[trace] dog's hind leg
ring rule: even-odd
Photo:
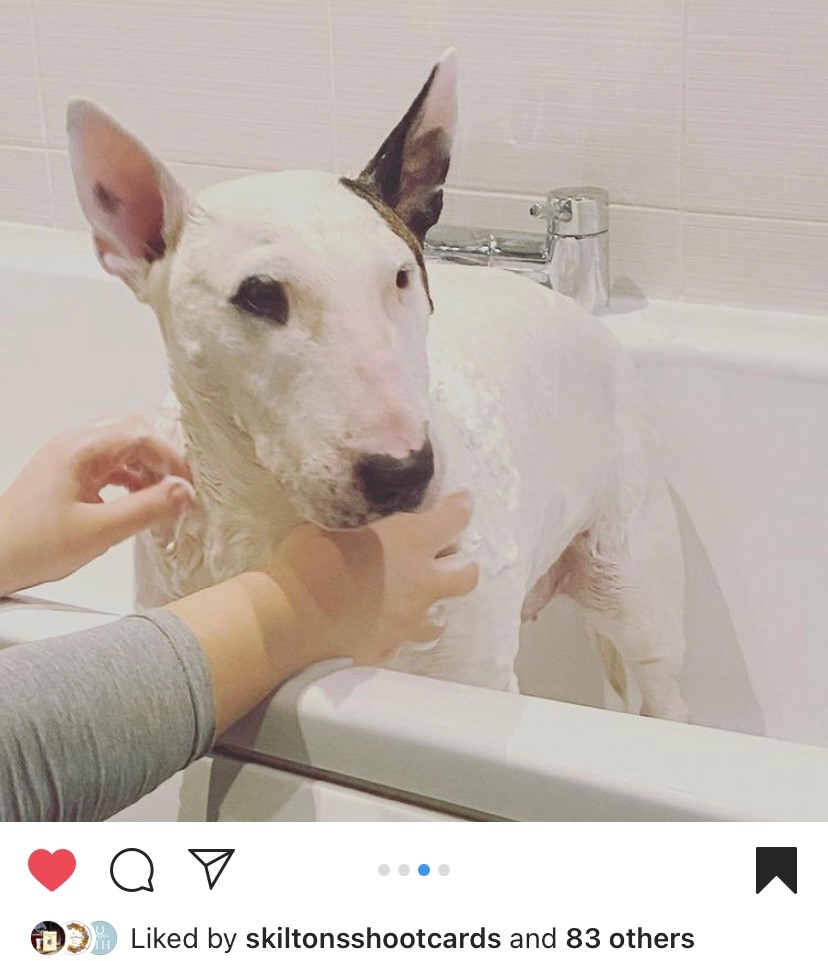
[[[678,532],[666,485],[649,492],[648,498],[626,517],[614,513],[602,519],[570,545],[570,573],[560,588],[581,606],[590,633],[595,637],[610,683],[628,707],[628,680],[632,677],[641,695],[641,714],[675,720],[688,720],[688,711],[677,682],[684,654],[683,612],[683,565]]]
[[[589,623],[589,613],[586,612],[587,627],[596,644],[600,659],[604,668],[605,676],[612,689],[627,711],[631,709],[629,689],[624,661],[612,641],[597,632]]]

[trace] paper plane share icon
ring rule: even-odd
[[[212,890],[219,879],[236,849],[187,849],[204,868],[207,878],[208,888]]]

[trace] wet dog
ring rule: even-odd
[[[94,104],[74,100],[67,111],[70,148],[77,189],[103,268],[123,279],[156,312],[167,349],[175,401],[170,424],[192,465],[199,505],[170,533],[142,536],[138,550],[138,602],[156,605],[262,562],[286,531],[303,518],[331,528],[357,526],[392,512],[416,509],[461,486],[473,491],[477,510],[460,550],[474,552],[482,571],[475,593],[446,603],[446,630],[432,648],[405,647],[387,667],[494,688],[517,690],[514,666],[521,620],[536,615],[555,594],[564,593],[580,604],[614,686],[623,693],[634,678],[642,713],[679,720],[687,717],[676,679],[683,655],[683,573],[675,518],[652,438],[646,428],[631,364],[603,324],[564,296],[500,270],[423,263],[422,239],[439,217],[456,117],[456,65],[450,52],[432,71],[419,95],[360,175],[353,179],[323,172],[288,171],[217,184],[193,200],[149,151]]]

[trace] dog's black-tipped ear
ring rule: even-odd
[[[70,101],[67,111],[67,129],[71,164],[80,204],[92,228],[98,258],[105,270],[122,278],[141,297],[150,264],[164,256],[169,246],[175,243],[187,204],[186,193],[159,160],[103,110],[91,101],[77,99]]]
[[[400,122],[390,134],[358,178],[370,186],[389,207],[393,208],[421,243],[428,229],[438,221],[443,205],[443,185],[448,171],[457,115],[457,75],[456,52],[452,47],[432,70],[424,86]]]

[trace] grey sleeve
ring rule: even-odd
[[[183,622],[166,610],[153,610],[67,636],[24,644],[0,651],[0,820],[103,820],[141,797],[210,749],[215,733],[215,710],[212,680],[199,642]]]

